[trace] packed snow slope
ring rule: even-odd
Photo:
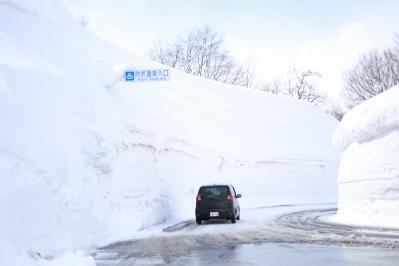
[[[340,165],[338,181],[339,185],[339,208],[337,218],[340,222],[390,227],[398,227],[399,221],[399,132],[399,85],[385,92],[364,102],[349,112],[344,118],[334,134],[334,145],[343,152]]]
[[[203,183],[233,182],[243,195],[242,204],[244,208],[274,204],[336,201],[335,183],[337,154],[332,149],[330,139],[337,122],[312,105],[282,96],[271,95],[244,88],[226,85],[187,75],[171,69],[171,80],[163,82],[129,83],[124,81],[124,70],[129,69],[143,69],[163,66],[129,54],[96,37],[93,33],[83,29],[69,14],[62,3],[56,1],[0,0],[0,261],[0,265],[24,265],[26,255],[26,265],[34,265],[31,259],[42,265],[50,265],[52,258],[68,251],[132,237],[139,230],[173,219],[192,218],[196,189]],[[93,261],[82,253],[69,253],[57,259],[68,261],[78,257],[88,265]],[[18,252],[18,262],[13,261],[14,255]]]

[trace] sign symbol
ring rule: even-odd
[[[135,78],[134,73],[135,72],[126,72],[125,79],[126,77],[126,81],[134,81],[134,76]]]

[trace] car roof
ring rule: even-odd
[[[219,186],[233,186],[230,184],[216,184],[218,183],[214,184],[203,185],[200,187],[204,187]]]

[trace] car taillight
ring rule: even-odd
[[[234,199],[233,195],[228,195],[227,198],[227,200],[232,201]]]
[[[201,196],[199,195],[197,196],[196,197],[196,202],[198,202],[202,200]]]

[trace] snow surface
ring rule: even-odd
[[[123,81],[124,69],[163,67],[151,61],[136,57],[116,48],[81,28],[58,1],[6,1],[0,0],[0,229],[0,265],[46,265],[67,263],[75,258],[84,265],[92,265],[92,260],[79,252],[65,253],[133,237],[138,232],[165,221],[192,218],[196,191],[201,184],[226,182],[234,184],[239,192],[243,193],[242,208],[287,203],[331,202],[336,200],[335,181],[338,154],[331,148],[330,139],[338,122],[312,105],[281,96],[276,96],[204,80],[171,69],[171,82],[147,83],[127,83]],[[12,262],[12,257],[21,260]]]
[[[64,26],[76,25],[77,21],[71,16],[68,10],[61,1],[49,0],[41,0],[37,1],[27,0],[0,0],[0,4],[5,5],[18,10],[35,16],[39,16],[48,19],[52,21],[63,25]]]
[[[343,152],[338,177],[339,189],[339,208],[336,220],[345,223],[390,227],[399,227],[399,162],[399,85],[357,106],[346,115],[334,134],[334,145]]]
[[[82,251],[74,252],[68,252],[56,258],[48,257],[44,258],[32,252],[28,253],[16,253],[11,250],[2,250],[1,256],[0,265],[8,266],[12,265],[13,266],[95,266],[96,264],[92,256],[85,255]]]

